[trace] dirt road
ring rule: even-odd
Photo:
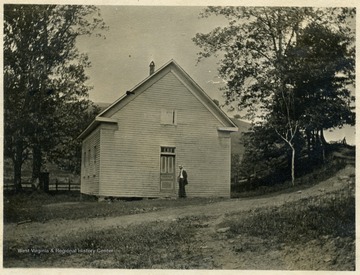
[[[71,220],[50,220],[44,224],[39,222],[27,223],[19,225],[14,223],[4,225],[4,240],[16,243],[26,243],[33,238],[44,236],[45,239],[65,237],[76,232],[78,234],[89,229],[94,230],[99,230],[117,227],[124,227],[154,221],[169,221],[187,216],[200,215],[210,216],[215,222],[212,223],[215,227],[221,220],[221,217],[228,213],[244,211],[263,207],[280,206],[285,203],[323,194],[332,192],[344,187],[348,183],[349,175],[354,175],[355,171],[354,166],[350,165],[340,171],[333,177],[314,186],[300,191],[256,198],[242,199],[230,199],[226,201],[204,205],[188,206],[161,210],[154,212],[114,217]]]

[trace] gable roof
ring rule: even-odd
[[[221,110],[205,92],[178,64],[175,60],[172,59],[142,81],[130,90],[128,91],[117,100],[101,112],[89,126],[78,138],[84,138],[101,123],[109,122],[114,123],[115,121],[111,120],[111,116],[121,109],[130,102],[168,73],[172,72],[177,78],[203,105],[210,112],[215,116],[222,126],[218,127],[218,131],[238,131],[237,125]]]

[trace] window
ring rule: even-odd
[[[161,158],[160,173],[165,174],[165,173],[169,174],[173,174],[175,172],[174,167],[175,169],[175,156],[171,155],[161,155]]]
[[[89,149],[88,152],[88,166],[89,166],[87,170],[87,175],[89,178],[90,171],[91,165],[92,167],[91,162],[91,149]]]
[[[176,114],[176,110],[161,109],[161,124],[166,125],[176,125],[176,118],[177,120]]]
[[[165,157],[161,157],[161,163],[160,167],[161,169],[160,168],[161,173],[165,173],[166,172],[166,168],[167,164],[166,166],[167,159]]]
[[[83,170],[82,175],[83,173],[83,178],[85,178],[86,172],[86,152],[84,149],[83,156],[83,161],[82,159],[83,165]]]
[[[96,145],[92,148],[94,149],[93,156],[93,164],[92,171],[94,178],[96,175],[96,158],[97,156]]]
[[[161,147],[161,151],[162,155],[163,153],[168,154],[175,154],[175,147]]]
[[[94,146],[94,147],[94,165],[96,162],[97,155],[96,146]]]

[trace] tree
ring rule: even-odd
[[[323,161],[325,157],[325,146],[326,142],[323,135],[323,130],[335,127],[340,127],[345,124],[355,124],[355,115],[352,111],[353,107],[351,105],[354,99],[349,88],[353,84],[354,78],[354,71],[355,64],[352,42],[344,33],[338,33],[326,27],[312,23],[302,30],[294,47],[290,48],[287,54],[288,60],[288,73],[290,81],[294,84],[294,94],[297,105],[296,116],[305,132],[307,137],[309,155],[320,145],[322,152]]]
[[[284,141],[280,138],[268,124],[263,124],[261,125],[256,125],[252,127],[251,131],[243,134],[242,139],[245,146],[245,151],[243,156],[243,160],[241,164],[241,174],[245,175],[248,177],[263,174],[269,174],[276,171],[276,168],[282,166],[286,165],[287,160],[286,156],[287,150],[283,145]]]
[[[79,131],[74,127],[81,118],[81,113],[88,109],[90,102],[87,98],[90,87],[85,84],[87,77],[84,69],[90,65],[87,55],[80,53],[76,47],[76,38],[82,35],[91,35],[94,31],[104,29],[105,25],[99,13],[99,9],[93,6],[63,5],[12,5],[4,5],[4,111],[5,155],[13,158],[14,168],[14,183],[17,189],[21,189],[21,169],[22,163],[32,151],[33,165],[33,178],[38,177],[41,170],[44,151],[46,154],[62,142],[64,137]]]
[[[82,112],[82,108],[74,104],[68,106],[68,109],[63,110],[63,115],[65,120],[70,119],[72,120],[70,129],[78,129],[77,131],[69,132],[63,132],[61,137],[55,147],[47,154],[48,160],[57,164],[61,168],[67,171],[79,174],[81,167],[81,150],[82,142],[78,138],[79,134],[79,130],[83,130],[85,125],[89,125],[94,119],[96,115],[100,113],[100,108],[97,106],[92,104],[87,110],[83,111]],[[73,117],[76,112],[79,116],[75,121]],[[80,110],[76,110],[76,108],[80,108]]]
[[[281,7],[277,8],[261,7],[208,7],[201,16],[206,17],[212,15],[223,16],[229,21],[229,25],[222,28],[218,27],[206,34],[197,34],[192,40],[203,50],[199,52],[199,61],[211,55],[221,55],[219,73],[221,78],[226,79],[226,86],[223,90],[228,105],[234,105],[239,109],[247,109],[248,117],[260,119],[267,122],[292,150],[292,159],[295,160],[295,138],[304,127],[304,114],[299,111],[299,98],[297,93],[304,88],[301,83],[308,81],[300,77],[294,78],[295,74],[289,73],[289,69],[296,61],[290,54],[297,46],[299,37],[309,31],[302,32],[310,25],[321,26],[330,30],[334,34],[341,34],[343,47],[350,61],[354,59],[354,52],[351,48],[354,35],[353,31],[348,25],[348,20],[355,15],[355,9],[339,8],[301,8],[293,7],[289,8]],[[341,69],[334,70],[337,72],[344,71],[347,76],[347,80],[352,81],[353,67],[344,65]],[[336,127],[340,122],[330,120],[328,127]],[[335,114],[338,104],[329,104]],[[300,66],[294,71],[307,70],[306,66]],[[317,63],[316,55],[313,55],[314,63]],[[322,81],[328,82],[322,74]],[[316,90],[309,90],[309,93],[316,93]],[[337,86],[336,93],[341,92]],[[292,174],[295,174],[293,165]],[[314,116],[319,115],[314,112]]]

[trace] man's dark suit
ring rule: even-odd
[[[188,183],[187,177],[187,173],[183,168],[181,172],[181,170],[180,170],[178,178],[179,186],[179,197],[181,198],[185,198],[186,196],[185,185],[189,184]],[[180,176],[182,171],[182,178]]]

